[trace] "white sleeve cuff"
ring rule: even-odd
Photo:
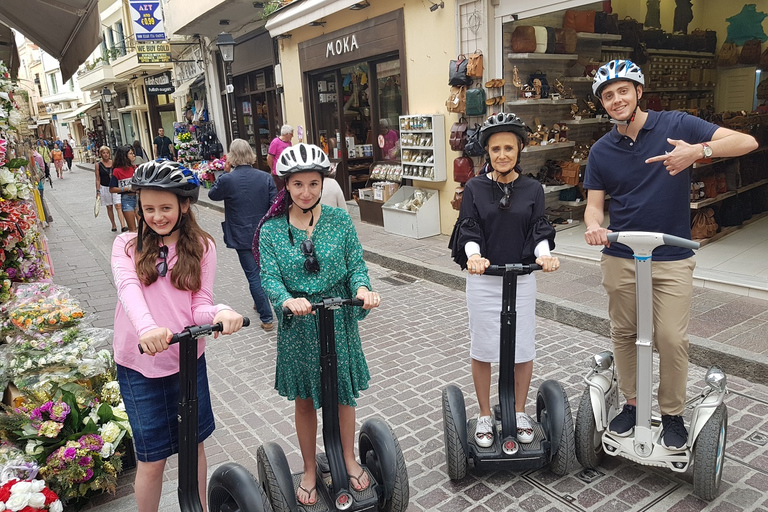
[[[549,245],[549,241],[545,239],[545,240],[540,241],[537,245],[534,250],[534,254],[536,258],[543,256],[551,256]]]
[[[480,255],[481,253],[480,247],[478,243],[476,242],[467,242],[465,245],[465,251],[467,258],[469,258],[473,255],[477,254]]]

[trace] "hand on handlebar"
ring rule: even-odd
[[[169,329],[162,327],[158,327],[147,332],[140,337],[140,345],[144,353],[154,356],[157,353],[167,350],[173,334]]]
[[[589,227],[584,234],[585,240],[588,244],[593,246],[600,245],[605,245],[606,247],[610,247],[610,243],[607,238],[607,234],[611,232],[611,231],[607,229],[600,226],[595,227]]]
[[[560,264],[559,259],[553,256],[541,256],[536,259],[536,263],[541,266],[544,272],[551,272],[555,271],[559,268]]]
[[[379,306],[381,301],[380,296],[377,292],[371,291],[366,287],[362,286],[357,291],[356,298],[364,302],[363,309],[369,310]]]
[[[474,255],[468,259],[467,266],[467,271],[471,274],[482,275],[490,264],[489,260],[478,255]]]
[[[219,334],[227,335],[239,331],[243,326],[243,316],[232,310],[226,309],[218,312],[213,319],[213,324],[221,323],[222,327],[221,334],[217,331],[214,332],[214,339],[218,338]]]
[[[312,312],[312,306],[310,302],[305,298],[294,298],[286,300],[282,305],[284,308],[288,308],[293,315],[300,316],[306,315]]]

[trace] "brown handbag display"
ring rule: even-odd
[[[745,42],[738,57],[738,63],[748,65],[757,65],[760,63],[762,50],[762,42],[758,39],[752,39]]]
[[[517,26],[512,34],[512,51],[515,53],[534,53],[536,50],[536,41],[535,28],[532,26]]]
[[[451,150],[456,151],[463,152],[467,141],[467,136],[466,132],[468,127],[468,122],[463,116],[457,122],[453,123],[450,133],[449,142]]]
[[[483,68],[483,55],[480,49],[475,51],[475,52],[467,56],[468,60],[467,71],[467,76],[474,78],[482,78],[484,69]]]
[[[575,186],[579,184],[580,178],[580,164],[576,162],[570,161],[562,161],[558,162],[561,168],[561,175],[559,179],[564,183],[570,185]]]
[[[714,175],[710,175],[703,178],[702,181],[704,184],[705,198],[713,198],[717,197],[718,193],[717,179]]]
[[[461,205],[463,198],[464,186],[460,187],[457,187],[454,192],[454,197],[450,202],[453,209],[459,211],[461,207]]]
[[[726,172],[716,172],[715,175],[716,181],[717,193],[720,194],[727,192],[728,188],[726,178]]]
[[[578,10],[570,9],[565,12],[563,24],[563,28],[572,28],[577,32],[582,32],[595,33],[595,10]]]
[[[737,64],[739,60],[739,54],[738,49],[735,43],[725,41],[721,47],[717,57],[717,62],[718,66],[733,66]]]
[[[445,102],[446,107],[449,112],[464,114],[466,110],[466,86],[454,87],[451,87],[449,98]]]
[[[768,48],[762,52],[759,63],[759,67],[762,69],[768,70]]]
[[[464,184],[470,179],[475,176],[474,169],[474,164],[471,158],[467,157],[459,157],[454,159],[453,168],[453,179],[458,183]]]
[[[711,208],[704,208],[697,211],[693,219],[691,227],[691,239],[701,239],[713,237],[717,232],[718,226],[714,218],[714,210]]]

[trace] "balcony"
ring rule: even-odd
[[[79,92],[77,91],[64,90],[53,94],[42,97],[41,101],[46,105],[60,103],[60,102],[77,101],[81,99]]]
[[[115,76],[111,65],[100,60],[92,69],[88,69],[88,64],[78,75],[78,83],[81,90],[88,91],[100,91],[103,87],[115,82]]]

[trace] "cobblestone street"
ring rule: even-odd
[[[583,472],[581,466],[562,478],[544,469],[517,474],[504,472],[470,474],[457,484],[448,479],[445,464],[440,393],[447,384],[457,384],[465,394],[468,418],[477,414],[468,357],[469,339],[464,292],[369,264],[374,286],[382,294],[382,306],[360,324],[363,345],[372,376],[370,388],[362,393],[357,411],[358,423],[372,416],[381,416],[393,427],[403,450],[410,479],[410,511],[588,510],[613,511],[719,511],[768,510],[768,387],[729,375],[730,394],[725,398],[730,416],[726,462],[720,496],[709,504],[692,495],[691,477],[608,457],[598,473]],[[302,466],[293,425],[293,405],[274,391],[275,335],[250,326],[235,335],[208,342],[207,357],[217,429],[207,443],[209,473],[223,462],[236,461],[256,474],[256,452],[261,443],[272,440],[283,446],[294,471]],[[54,282],[71,287],[95,326],[111,327],[116,297],[109,266],[113,236],[105,211],[93,219],[94,172],[78,165],[44,192],[55,220],[47,230],[55,271]],[[611,348],[608,338],[539,317],[535,370],[526,411],[535,416],[535,389],[545,379],[556,379],[565,386],[575,418],[590,355]],[[235,252],[223,246],[220,224],[224,214],[205,207],[196,208],[197,220],[217,241],[218,265],[214,298],[255,319],[247,284]],[[134,510],[132,471],[122,476],[117,495],[94,498],[89,510],[114,512]],[[166,472],[161,511],[179,510],[176,495],[177,462],[173,456]],[[705,368],[691,366],[688,399],[694,399],[702,388]],[[549,277],[539,274],[537,279],[543,284]]]

